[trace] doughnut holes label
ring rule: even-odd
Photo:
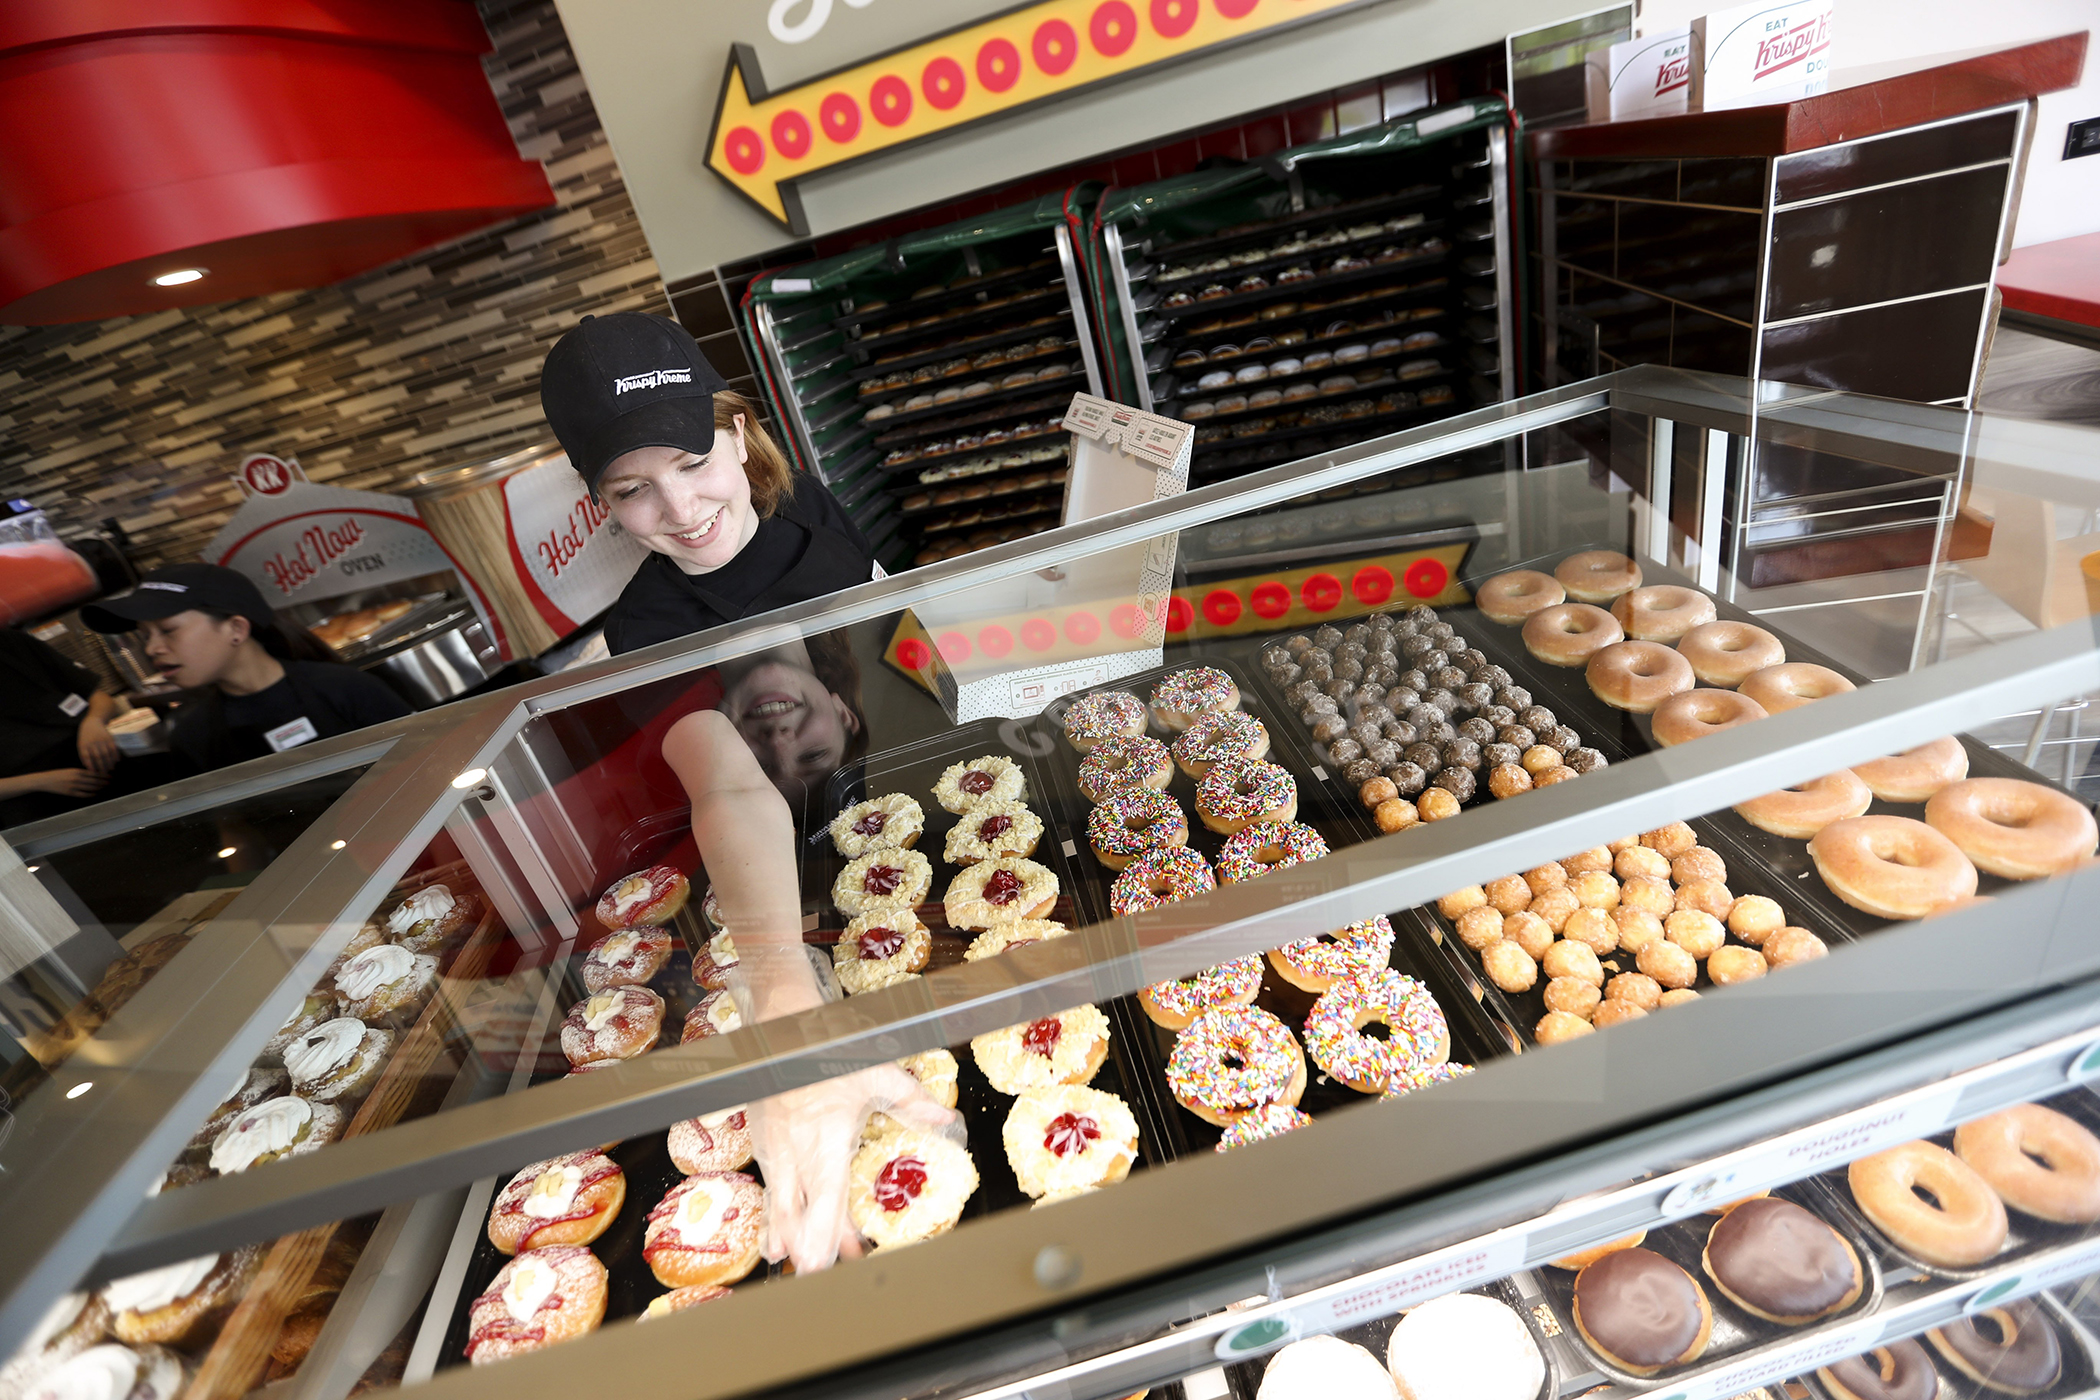
[[[1430,1299],[1503,1277],[1524,1265],[1527,1237],[1523,1232],[1504,1231],[1395,1265],[1331,1296],[1312,1300],[1289,1311],[1286,1332],[1293,1337],[1332,1333],[1415,1306]],[[1239,1359],[1246,1352],[1228,1354],[1225,1348],[1236,1337],[1266,1323],[1283,1322],[1280,1316],[1248,1324],[1220,1340],[1218,1354],[1223,1359]]]

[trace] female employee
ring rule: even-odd
[[[549,423],[588,488],[609,507],[620,526],[651,551],[612,609],[605,626],[607,645],[616,654],[818,597],[882,576],[863,534],[814,475],[794,472],[758,420],[754,404],[729,389],[687,332],[667,320],[637,312],[586,318],[557,342],[542,367],[541,400]]]
[[[176,685],[204,690],[202,697],[182,706],[174,720],[170,744],[203,769],[213,769],[407,715],[411,707],[378,679],[336,662],[309,636],[282,632],[254,582],[233,570],[205,564],[168,565],[146,575],[132,592],[80,610],[89,627],[108,634],[144,628],[148,658]]]
[[[120,755],[105,722],[116,713],[116,702],[92,673],[26,632],[0,628],[0,672],[10,679],[0,690],[0,790],[0,827],[13,826],[68,811],[94,800],[108,782]]]

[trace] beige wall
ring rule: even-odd
[[[1118,149],[1153,143],[1175,133],[1500,41],[1509,30],[1537,25],[1588,7],[1580,0],[1386,0],[1332,19],[977,127],[805,181],[800,186],[812,233],[821,234]],[[778,7],[788,25],[806,21],[816,0],[557,0],[559,9],[664,277],[671,282],[790,241],[789,232],[745,202],[703,166],[707,140],[731,42],[748,42],[758,51],[766,83],[775,90],[1014,6],[1009,0],[837,0],[821,30],[799,43],[782,43],[769,32],[768,13]]]

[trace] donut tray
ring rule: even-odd
[[[1848,1230],[1867,1239],[1884,1257],[1921,1276],[1956,1281],[1970,1281],[1985,1278],[2019,1264],[2037,1253],[2058,1249],[2090,1236],[2091,1227],[2051,1223],[2022,1213],[2008,1205],[2006,1211],[2009,1227],[2006,1243],[1999,1253],[1981,1265],[1958,1268],[1927,1263],[1894,1241],[1869,1220],[1854,1200],[1845,1168],[1838,1168],[1809,1179],[1830,1204],[1826,1212],[1844,1216]],[[2089,1090],[2076,1089],[2043,1102],[2043,1106],[2065,1114],[2089,1130],[2100,1134],[2100,1101]],[[1950,1130],[1924,1139],[1951,1151],[1955,1134]]]
[[[2100,1359],[2096,1359],[2094,1337],[2053,1295],[2044,1292],[2033,1299],[2055,1328],[2063,1363],[2058,1383],[2045,1390],[2026,1393],[2034,1400],[2080,1400],[2100,1392]],[[1938,1400],[2001,1400],[2008,1392],[1991,1389],[1970,1378],[1946,1360],[1925,1335],[1912,1337],[1925,1352],[1939,1378]],[[1838,1400],[1819,1375],[1810,1372],[1789,1383],[1799,1387],[1812,1400]]]
[[[1644,1389],[1667,1384],[1671,1379],[1721,1364],[1753,1358],[1762,1349],[1790,1345],[1823,1329],[1840,1326],[1881,1306],[1885,1282],[1874,1249],[1814,1192],[1797,1183],[1771,1193],[1819,1216],[1852,1246],[1860,1261],[1863,1284],[1860,1296],[1848,1307],[1810,1323],[1792,1327],[1761,1319],[1728,1299],[1704,1270],[1702,1257],[1708,1235],[1720,1216],[1703,1214],[1649,1231],[1641,1247],[1660,1255],[1689,1273],[1705,1293],[1713,1318],[1709,1342],[1700,1356],[1686,1365],[1666,1367],[1652,1376],[1639,1376],[1607,1360],[1590,1345],[1575,1325],[1573,1301],[1576,1272],[1546,1265],[1535,1273],[1570,1345],[1598,1374],[1622,1385]]]

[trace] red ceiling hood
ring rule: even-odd
[[[496,221],[550,205],[555,199],[539,164],[520,159],[478,60],[490,44],[473,8],[462,0],[40,0],[0,8],[0,324],[54,324],[141,313],[327,284]],[[185,284],[159,287],[154,278],[194,270],[205,274]]]

